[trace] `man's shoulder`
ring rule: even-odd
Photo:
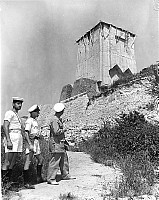
[[[28,117],[25,123],[32,123],[33,119],[30,117]]]
[[[8,110],[7,112],[6,110],[5,116],[14,116],[15,114],[12,110]]]
[[[7,110],[5,114],[16,114],[11,110]]]
[[[52,119],[53,122],[57,122],[58,120],[59,119],[55,116],[53,116]]]
[[[15,119],[16,114],[11,110],[9,110],[7,111],[6,112],[4,117],[4,121],[9,121],[10,122],[14,117]]]

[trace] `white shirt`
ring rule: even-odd
[[[19,116],[17,115],[19,114],[17,114],[11,110],[10,110],[6,112],[5,115],[4,120],[9,121],[10,122],[9,127],[10,131],[12,129],[21,129],[21,120]]]
[[[33,138],[31,137],[35,138],[34,137],[39,135],[39,132],[37,120],[33,118],[30,117],[26,120],[25,125],[26,125],[25,128],[26,131],[29,131],[29,137]]]

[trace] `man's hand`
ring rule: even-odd
[[[38,137],[41,141],[44,137],[44,136],[40,134]]]
[[[65,128],[64,127],[63,132],[67,132],[67,128]]]
[[[11,150],[13,149],[13,145],[11,141],[7,141],[7,147],[10,151]]]
[[[32,151],[34,151],[34,147],[31,143],[29,146],[29,150]]]
[[[50,131],[53,132],[53,122],[50,122],[49,127],[50,127]]]

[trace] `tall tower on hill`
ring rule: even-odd
[[[134,46],[135,38],[135,34],[123,29],[107,23],[100,21],[99,23],[79,39],[75,42],[78,44],[77,61],[76,76],[76,80],[83,78],[86,78],[94,80],[101,85],[109,85],[115,80],[125,75],[129,74],[133,74],[137,72],[136,66]]]
[[[137,72],[136,66],[134,45],[135,39],[135,34],[131,32],[107,23],[100,21],[99,23],[79,39],[76,42],[78,46],[77,58],[76,77],[73,87],[69,84],[64,86],[61,93],[60,101],[68,99],[79,94],[87,92],[88,97],[95,96],[97,92],[101,92],[104,88],[110,85],[116,80],[122,77],[124,77]]]

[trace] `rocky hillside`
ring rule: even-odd
[[[63,101],[66,107],[65,112],[63,117],[65,126],[67,130],[67,137],[70,141],[74,141],[76,142],[81,139],[88,137],[101,128],[105,121],[109,121],[113,124],[116,118],[118,118],[122,112],[127,113],[134,110],[138,111],[144,115],[148,115],[156,111],[154,109],[154,104],[157,94],[152,96],[152,89],[156,81],[156,76],[153,74],[147,74],[143,76],[137,76],[132,79],[126,83],[118,85],[115,89],[108,91],[90,99],[86,92],[75,96]],[[39,122],[41,126],[47,126],[50,122],[54,113],[53,109],[53,105],[42,105],[41,108],[41,114],[39,117]]]

